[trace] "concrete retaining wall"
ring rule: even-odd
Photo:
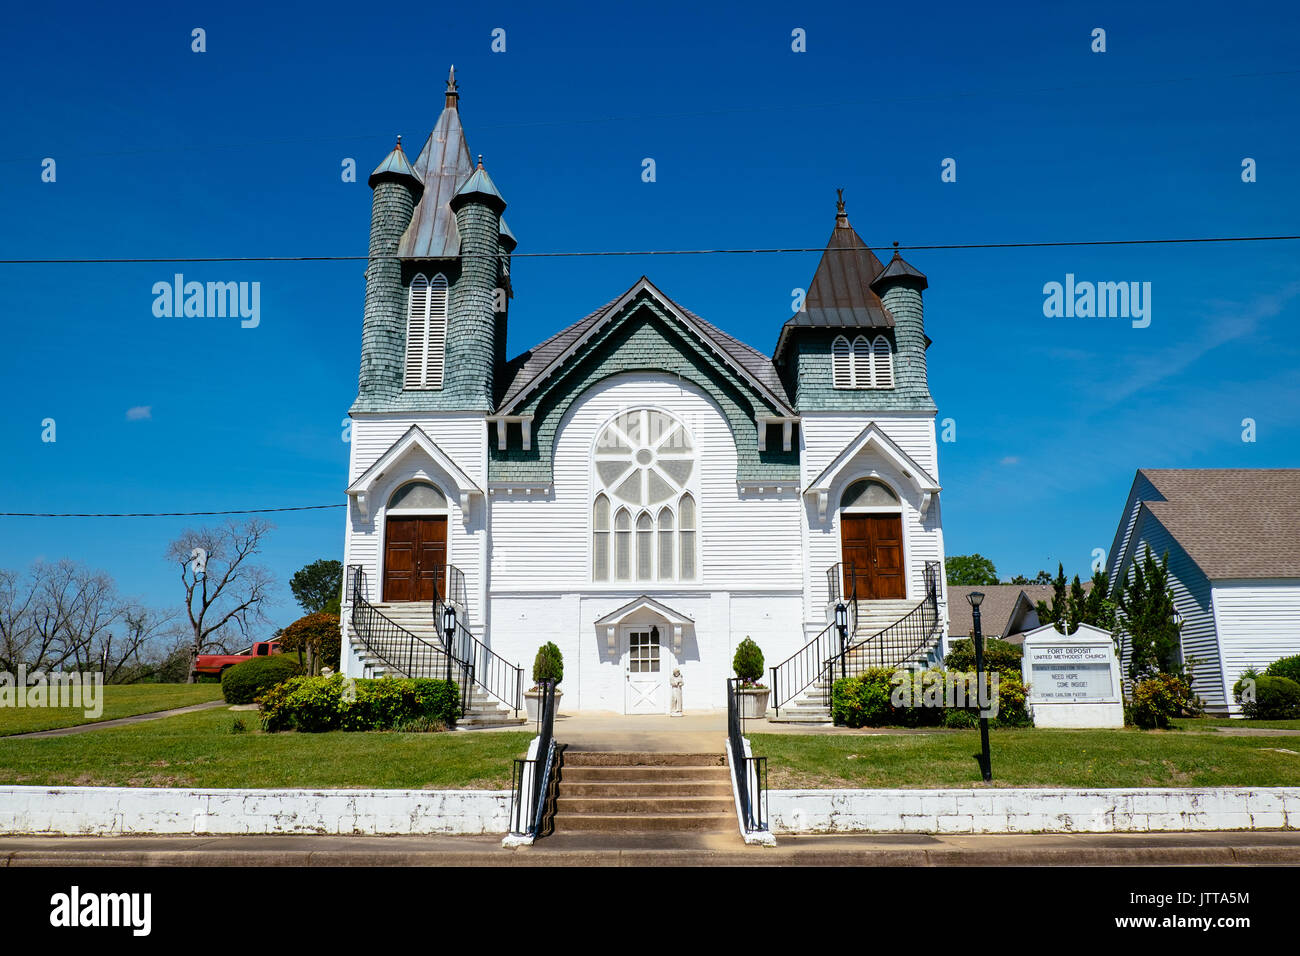
[[[0,786],[0,833],[66,835],[177,834],[365,834],[369,835],[506,833],[508,829],[510,791],[368,790],[281,790]]]
[[[1022,833],[1027,832],[1135,832],[1268,829],[1300,829],[1300,788],[1153,788],[1147,789],[825,790],[774,790],[769,793],[769,822],[773,833],[828,832]]]

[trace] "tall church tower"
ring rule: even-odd
[[[502,217],[506,204],[480,160],[473,166],[459,115],[459,94],[453,68],[447,80],[443,112],[413,165],[399,144],[371,174],[372,214],[358,398],[352,412],[437,411],[493,411],[497,373],[503,363],[510,284],[508,259],[517,242]]]

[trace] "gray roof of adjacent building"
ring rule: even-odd
[[[1138,475],[1145,477],[1159,494],[1159,499],[1145,499],[1139,504],[1160,522],[1210,580],[1300,578],[1300,469],[1242,469],[1139,469]]]

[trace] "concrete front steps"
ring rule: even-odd
[[[817,680],[794,699],[781,706],[779,716],[769,711],[768,721],[778,723],[828,725],[832,723],[830,701],[833,680],[839,677],[838,671],[832,678]],[[857,626],[850,640],[851,645],[866,640],[886,629],[913,611],[923,602],[908,600],[859,601]],[[847,655],[845,671],[850,674],[856,674],[872,666],[878,666],[865,648]],[[920,649],[905,660],[897,662],[897,666],[907,668],[928,667],[933,649],[932,645]]]
[[[577,751],[566,749],[560,774],[554,821],[555,832],[619,833],[729,831],[737,826],[730,774],[722,753],[665,753]]]
[[[422,672],[415,676],[444,678],[446,674],[446,656],[441,650],[443,638],[436,630],[429,601],[373,605],[388,619],[433,647],[420,655]],[[466,712],[457,723],[458,729],[469,729],[521,725],[528,722],[523,709],[515,713],[475,683],[470,689],[470,700]],[[406,638],[402,636],[387,640],[378,637],[374,642],[377,654],[371,654],[357,635],[351,634],[351,643],[367,677],[410,677],[399,668],[405,655]],[[457,670],[453,664],[452,679],[459,681]],[[396,661],[399,667],[391,667],[384,659]]]

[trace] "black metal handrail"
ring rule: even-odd
[[[512,776],[512,792],[510,813],[511,833],[535,837],[545,834],[548,821],[553,813],[557,777],[555,763],[557,748],[554,736],[555,698],[555,681],[545,680],[539,683],[540,694],[537,745],[532,758],[515,758]]]
[[[477,639],[458,618],[454,636],[454,657],[465,662],[467,682],[475,683],[489,695],[512,710],[516,716],[523,705],[523,668],[509,662]],[[435,607],[434,614],[436,623],[441,613],[440,607]]]
[[[743,732],[743,722],[738,691],[739,678],[728,678],[727,683],[728,733],[732,774],[740,806],[740,823],[747,833],[767,830],[767,766],[765,757],[754,757],[746,754]]]
[[[783,662],[770,668],[772,704],[777,717],[781,707],[825,675],[830,661],[834,660],[842,648],[842,639],[833,621],[810,641]]]
[[[934,635],[941,622],[938,608],[939,562],[929,561],[924,564],[923,577],[925,594],[920,604],[902,618],[880,631],[849,645],[839,653],[838,667],[842,676],[855,676],[865,669],[873,667],[897,667],[905,663],[933,641]]]
[[[350,618],[353,631],[365,647],[366,652],[394,670],[408,677],[446,677],[448,655],[445,645],[432,643],[414,634],[386,616],[369,601],[366,576],[362,566],[349,566],[350,585],[348,595],[352,603]]]
[[[772,705],[777,716],[781,707],[823,677],[830,676],[827,671],[837,660],[841,660],[849,636],[855,632],[858,618],[858,602],[855,597],[845,603],[848,618],[845,630],[842,634],[833,620],[811,640],[783,662],[770,668],[772,685],[771,694]],[[842,600],[841,579],[842,563],[837,563],[827,570],[829,604],[838,605]],[[852,564],[849,568],[849,594],[856,595],[856,577]]]

